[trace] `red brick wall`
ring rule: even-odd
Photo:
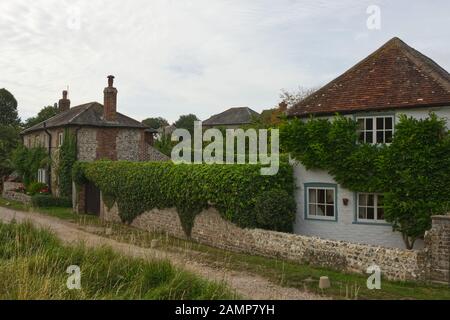
[[[97,145],[96,160],[106,159],[113,160],[117,160],[116,140],[119,130],[120,129],[114,128],[102,128],[97,130]]]

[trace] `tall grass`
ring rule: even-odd
[[[204,280],[192,274],[175,268],[167,261],[149,261],[116,254],[110,248],[88,249],[81,245],[73,246],[65,246],[49,231],[34,228],[30,223],[16,223],[6,224],[0,223],[0,299],[175,299],[231,299],[236,297],[225,285]],[[65,272],[70,265],[78,265],[81,270],[81,290],[69,290],[66,285],[67,280],[70,275]]]

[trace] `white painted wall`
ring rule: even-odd
[[[294,173],[297,188],[296,192],[297,210],[296,221],[294,227],[294,232],[301,235],[315,236],[326,239],[341,240],[358,243],[363,243],[391,247],[406,248],[399,232],[393,232],[391,225],[375,224],[360,224],[355,221],[356,208],[355,204],[356,198],[356,193],[337,185],[337,221],[329,221],[305,219],[305,184],[310,183],[318,183],[337,184],[332,177],[327,172],[320,170],[308,170],[300,163],[294,164]],[[432,111],[440,117],[445,118],[449,127],[450,121],[450,106],[448,107],[412,109],[406,109],[395,112],[397,122],[401,113],[419,119],[428,117],[429,112]],[[423,247],[423,241],[417,240],[415,246],[416,249]],[[348,204],[344,206],[343,199],[348,199]]]

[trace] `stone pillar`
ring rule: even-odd
[[[429,280],[441,283],[448,283],[450,286],[450,214],[445,216],[432,216],[432,228],[427,233],[425,237],[425,243],[428,256]]]
[[[84,214],[86,213],[85,202],[85,188],[87,188],[83,185],[84,186],[75,187],[75,184],[73,184],[73,192],[72,199],[73,209],[76,213],[80,214]]]

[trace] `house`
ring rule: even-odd
[[[248,125],[252,123],[254,119],[260,116],[257,112],[247,107],[233,107],[221,113],[212,116],[208,119],[202,123],[204,129],[213,128],[219,128],[219,127],[231,129],[240,128],[243,126]]]
[[[450,119],[450,74],[429,58],[409,46],[397,38],[393,38],[376,51],[347,71],[321,88],[287,111],[288,117],[297,117],[304,119],[313,116],[319,118],[330,118],[337,113],[353,118],[360,123],[360,141],[367,143],[389,143],[395,134],[395,124],[401,114],[416,118],[426,118],[431,111],[443,118]],[[383,195],[352,191],[344,188],[335,182],[332,176],[326,172],[318,170],[308,170],[301,164],[297,163],[294,167],[298,190],[296,196],[298,204],[296,222],[294,227],[295,233],[337,240],[404,248],[401,234],[392,231],[392,227],[383,219]],[[424,244],[416,243],[416,247]]]
[[[155,130],[149,128],[140,122],[118,112],[117,111],[117,89],[113,86],[114,76],[108,76],[108,85],[104,90],[104,104],[92,102],[76,106],[71,108],[67,91],[63,91],[63,95],[58,104],[58,114],[51,118],[27,129],[21,133],[24,145],[28,147],[42,146],[47,149],[52,159],[50,168],[39,169],[38,180],[49,185],[54,195],[59,195],[57,172],[59,149],[63,143],[65,130],[67,130],[76,136],[77,160],[84,161],[91,161],[103,159],[138,161],[159,161],[168,160],[167,157],[152,147]]]

